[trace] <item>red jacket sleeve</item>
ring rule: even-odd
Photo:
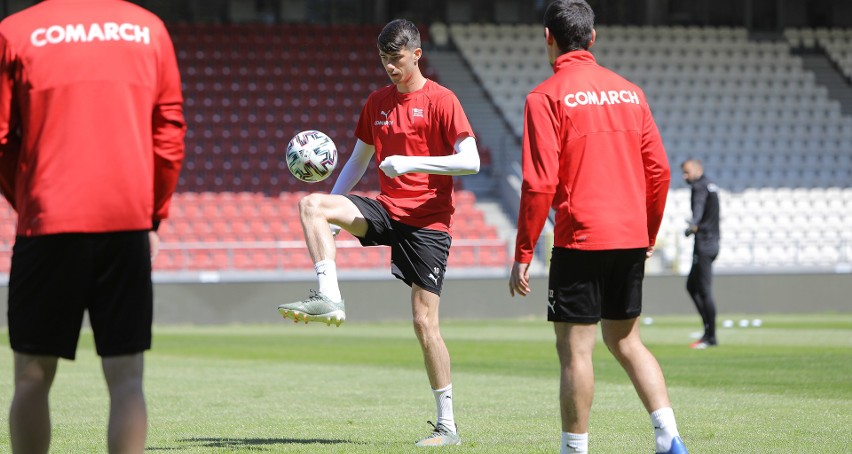
[[[184,139],[186,127],[182,107],[183,100],[181,90],[180,76],[173,45],[168,33],[164,32],[161,36],[160,44],[159,81],[158,97],[152,114],[154,160],[154,220],[158,221],[167,217],[171,197],[176,188],[185,151]]]
[[[14,52],[4,36],[0,35],[0,76],[0,191],[13,208],[15,208],[15,195],[16,173],[20,151],[20,140],[18,128],[20,120],[15,95],[15,71],[17,71],[17,65]]]
[[[516,239],[515,262],[528,263],[532,260],[534,248],[544,226],[558,185],[560,144],[557,114],[548,97],[542,94],[533,92],[527,96],[525,110],[522,158],[523,178],[521,201],[518,220],[518,231]]]
[[[642,148],[642,158],[645,172],[646,190],[646,205],[649,246],[654,246],[657,234],[662,220],[670,182],[670,168],[664,147],[656,123],[646,102],[643,123]]]

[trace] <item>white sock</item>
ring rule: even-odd
[[[566,432],[562,432],[561,441],[561,447],[560,454],[565,454],[588,453],[588,433],[577,434]]]
[[[679,435],[673,411],[671,407],[664,407],[655,411],[650,414],[651,421],[654,428],[656,447],[656,452],[666,452],[670,450],[673,438]]]
[[[456,431],[456,427],[454,419],[452,400],[452,386],[451,384],[442,389],[432,390],[436,400],[437,414],[437,420],[436,425],[440,423],[454,432]]]
[[[319,283],[319,287],[318,292],[321,293],[331,300],[337,302],[341,301],[342,297],[339,289],[335,262],[331,260],[323,260],[316,263],[315,268]]]

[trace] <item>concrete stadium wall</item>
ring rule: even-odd
[[[279,304],[300,299],[307,295],[308,289],[316,286],[313,281],[294,282],[222,283],[160,283],[155,285],[155,323],[163,324],[273,323],[281,321],[276,309]],[[714,286],[720,318],[726,313],[736,314],[852,312],[852,274],[812,275],[717,275]],[[442,297],[441,317],[445,318],[472,319],[514,318],[528,316],[545,318],[546,278],[533,279],[533,294],[525,298],[509,298],[506,278],[492,279],[447,279]],[[395,279],[345,281],[340,284],[347,303],[347,319],[351,321],[410,320],[409,288]],[[681,276],[650,276],[645,279],[644,313],[648,315],[696,314],[684,289],[685,278]],[[0,287],[0,311],[6,312],[8,287]],[[0,326],[6,326],[7,319],[4,315],[0,320]]]

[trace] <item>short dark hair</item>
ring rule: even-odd
[[[594,12],[588,3],[584,0],[556,0],[549,5],[544,14],[544,25],[549,29],[561,51],[566,52],[581,50],[588,50],[594,27]]]
[[[378,47],[380,51],[390,54],[399,52],[401,49],[413,50],[421,47],[421,41],[419,31],[413,22],[405,19],[395,19],[387,24],[380,33],[378,37]]]
[[[680,167],[683,168],[686,164],[691,163],[697,164],[699,168],[703,168],[703,165],[701,160],[697,158],[693,157],[689,157],[682,162]]]

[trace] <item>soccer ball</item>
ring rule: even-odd
[[[315,183],[323,180],[331,175],[336,166],[338,155],[336,147],[332,140],[325,133],[315,130],[306,130],[295,135],[288,144],[286,152],[286,159],[289,170],[296,178],[304,182]]]

